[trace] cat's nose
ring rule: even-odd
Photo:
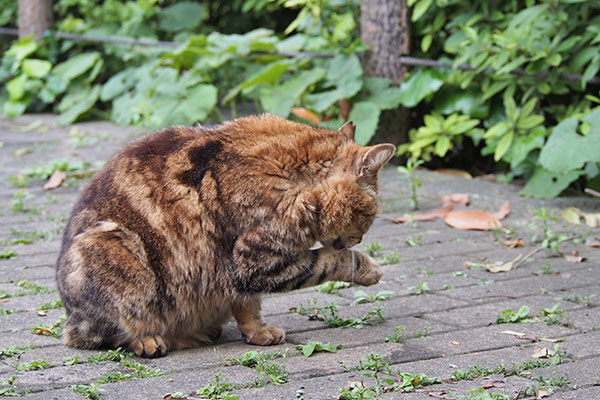
[[[337,250],[343,250],[347,247],[346,246],[341,237],[338,237],[333,243],[333,247]]]

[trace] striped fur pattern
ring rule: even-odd
[[[353,281],[363,285],[378,283],[381,273],[373,258],[348,248],[358,243],[373,221],[377,208],[377,173],[396,150],[391,144],[362,147],[353,142],[354,126],[348,122],[339,131],[315,128],[270,115],[239,118],[215,127],[170,127],[140,139],[120,150],[92,180],[75,206],[65,232],[57,267],[57,283],[68,316],[64,326],[64,340],[67,345],[83,348],[127,346],[140,356],[152,357],[165,355],[167,351],[195,346],[218,338],[224,323],[233,315],[247,343],[262,345],[276,344],[284,341],[285,333],[280,327],[264,324],[260,314],[261,294],[287,291],[312,286],[328,280]],[[318,249],[311,249],[318,240],[324,245]]]

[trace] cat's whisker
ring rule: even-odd
[[[352,276],[351,283],[354,283],[355,267],[355,254],[354,250],[350,249],[352,262],[351,266],[352,268]]]

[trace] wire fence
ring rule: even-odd
[[[114,37],[104,37],[88,35],[76,34],[54,31],[49,31],[51,35],[63,39],[94,42],[130,46],[146,46],[176,48],[184,43],[164,41],[143,40],[130,38]],[[479,69],[467,64],[462,64],[456,65],[450,62],[406,56],[401,56],[399,59],[400,63],[407,66],[444,68],[460,70],[469,70],[473,71]],[[334,54],[299,51],[297,52],[264,52],[268,54],[290,57],[332,58]],[[542,80],[550,76],[548,72],[529,73],[521,69],[514,69],[511,74],[535,79]],[[584,78],[580,75],[574,74],[560,73],[557,77],[561,80],[575,82],[580,82]],[[11,28],[0,28],[0,35],[18,36],[18,30]],[[600,84],[600,77],[593,77],[585,83],[594,84]],[[493,74],[494,70],[489,67],[481,69],[481,72]]]

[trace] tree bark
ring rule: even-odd
[[[19,34],[19,39],[34,34],[37,41],[43,37],[44,32],[51,27],[53,21],[52,14],[52,0],[19,0],[19,16],[18,20]]]
[[[363,0],[361,6],[361,41],[370,47],[363,60],[363,65],[367,76],[375,76],[390,79],[394,85],[399,85],[407,71],[406,67],[400,63],[400,56],[409,55],[410,49],[410,27],[409,8],[404,0]],[[393,110],[382,111],[378,130],[373,140],[374,142],[385,141],[396,144],[405,143],[408,139],[409,117],[409,110],[403,107]]]

